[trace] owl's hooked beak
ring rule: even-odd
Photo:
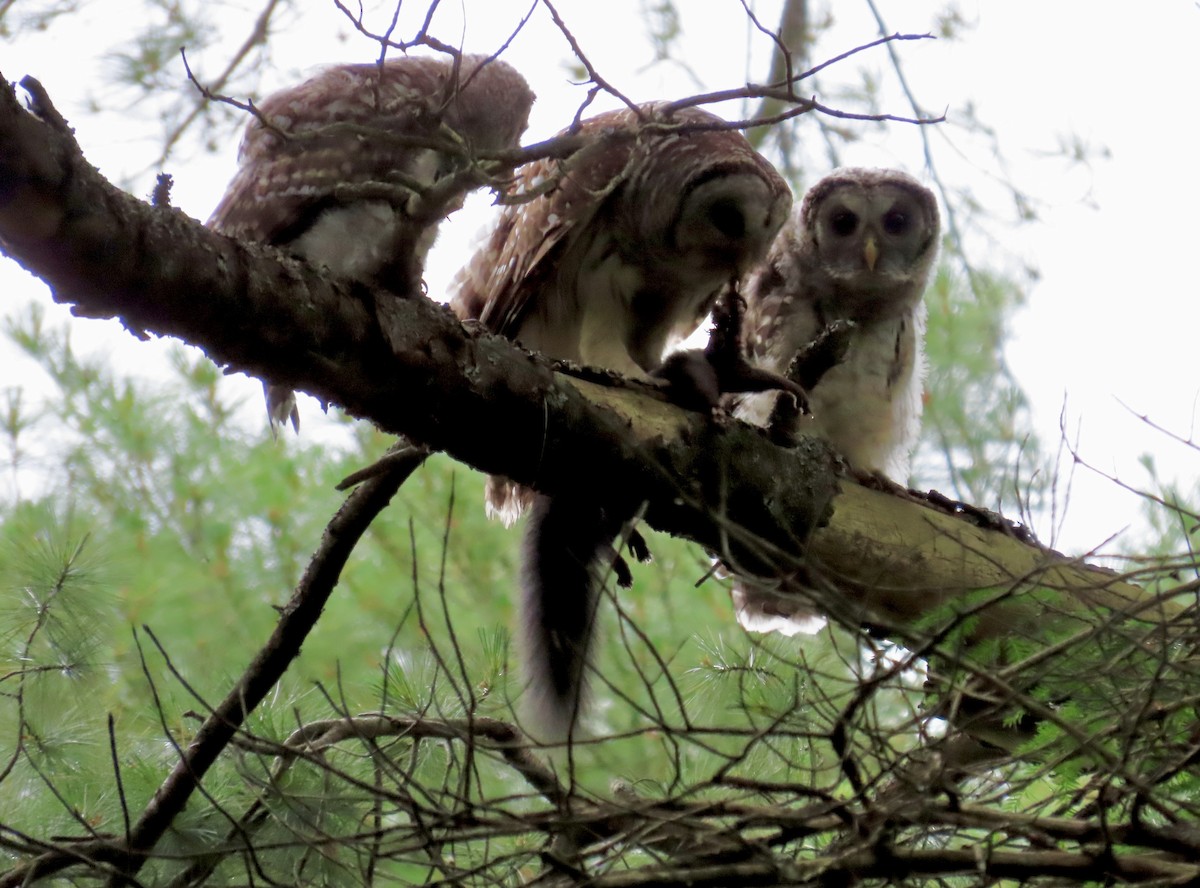
[[[863,248],[863,257],[869,271],[873,271],[879,255],[879,251],[874,235],[868,235]]]

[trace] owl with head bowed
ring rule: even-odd
[[[707,111],[657,103],[600,114],[563,133],[583,140],[583,146],[565,160],[543,159],[520,169],[515,189],[481,249],[461,273],[452,306],[458,315],[550,357],[646,379],[661,368],[667,351],[698,328],[720,294],[761,261],[791,208],[791,193],[785,181],[741,134]],[[602,574],[613,565],[612,538],[631,516],[582,489],[544,498],[503,479],[492,479],[488,491],[489,512],[511,522],[531,505],[522,578],[522,643],[533,716],[545,735],[561,739],[572,731],[580,708]]]
[[[721,291],[760,261],[789,212],[792,196],[785,181],[742,135],[713,114],[695,107],[668,112],[664,102],[600,114],[565,132],[586,140],[585,146],[565,161],[545,159],[521,168],[512,197],[479,250],[460,275],[451,306],[457,314],[547,356],[643,378],[660,368],[668,349],[698,329]],[[489,487],[489,512],[511,523],[522,513],[527,499],[518,488],[497,479]]]
[[[798,432],[823,436],[855,469],[905,481],[919,430],[924,370],[923,343],[926,309],[922,298],[938,251],[940,235],[939,209],[934,194],[909,174],[889,169],[844,168],[815,183],[773,245],[765,262],[751,274],[743,291],[747,302],[744,325],[745,349],[752,364],[779,372],[786,371],[793,358],[834,321],[852,322],[844,359],[828,370],[808,392],[809,413]],[[754,587],[739,581],[733,594],[740,623],[754,631],[814,631],[822,623],[796,600],[757,593]],[[737,415],[755,424],[766,425],[778,394],[762,394],[744,398]]]
[[[207,224],[216,230],[236,238],[278,246],[334,274],[402,294],[416,292],[438,222],[461,205],[467,191],[507,172],[495,166],[480,167],[484,155],[517,147],[535,97],[522,76],[506,62],[480,55],[389,58],[381,63],[336,65],[300,84],[270,95],[257,106],[258,114],[248,124],[239,150],[239,169]],[[290,420],[298,428],[299,417],[291,389],[264,382],[272,430]]]

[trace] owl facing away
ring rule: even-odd
[[[546,158],[519,170],[513,203],[504,208],[484,244],[461,273],[451,305],[460,318],[470,319],[547,356],[643,378],[661,366],[666,351],[699,327],[720,291],[760,261],[789,212],[792,196],[785,181],[742,135],[713,114],[694,107],[667,114],[664,102],[600,114],[583,122],[574,133],[590,142],[565,162]],[[489,488],[489,512],[511,523],[522,513],[526,498],[513,486],[496,479]]]
[[[807,394],[811,413],[799,432],[823,436],[857,470],[882,473],[904,482],[919,429],[924,371],[923,343],[926,309],[922,299],[941,239],[939,213],[935,195],[914,178],[897,170],[849,168],[834,171],[813,186],[772,247],[765,263],[751,274],[744,290],[747,305],[744,325],[745,347],[752,364],[783,373],[797,354],[834,320],[854,323],[844,360],[828,370]],[[821,625],[796,599],[776,598],[739,581],[733,593],[739,621],[754,631],[813,631]],[[738,416],[757,424],[766,424],[778,394],[747,397],[738,409]]]
[[[305,82],[266,97],[247,126],[239,151],[239,169],[207,224],[232,237],[278,246],[337,275],[400,293],[415,292],[440,219],[461,206],[466,192],[508,171],[478,166],[481,155],[517,147],[535,97],[523,77],[507,63],[484,56],[395,57],[380,64],[333,65]],[[299,419],[291,389],[264,382],[272,428]]]

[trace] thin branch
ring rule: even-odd
[[[127,845],[130,841],[131,833],[131,824],[129,812],[121,770],[116,738],[114,718],[110,712],[107,719],[107,724],[111,759],[113,767],[114,777],[121,809],[124,828],[123,836]]]
[[[148,855],[177,816],[241,724],[269,692],[299,652],[336,585],[346,561],[376,515],[388,504],[402,481],[392,474],[367,481],[350,495],[326,529],[321,543],[289,602],[281,611],[281,618],[271,636],[233,688],[201,726],[174,769],[153,796],[131,831],[130,842],[95,849],[95,859],[115,864],[126,877],[134,876],[148,860]],[[51,852],[0,875],[0,888],[16,888],[29,880],[43,878],[77,862],[78,855]]]
[[[794,82],[793,62],[799,60],[802,64],[807,57],[808,34],[808,0],[786,0],[777,31],[772,32],[761,23],[751,8],[748,0],[741,0],[743,8],[755,27],[773,41],[774,47],[767,82],[773,84]],[[782,109],[778,99],[764,97],[750,116],[754,118],[769,118],[779,114]],[[748,136],[755,148],[760,149],[767,134],[767,130],[760,130]]]
[[[601,90],[608,93],[616,98],[624,104],[640,118],[640,109],[635,103],[603,77],[591,62],[583,51],[578,41],[568,27],[551,0],[539,0],[549,12],[556,26],[567,41],[574,55],[584,67],[588,76],[588,80]]]
[[[260,13],[246,38],[222,71],[213,82],[211,89],[218,92],[224,88],[252,50],[257,46],[266,44],[268,38],[271,18],[281,0],[268,0]],[[151,169],[158,169],[167,161],[173,148],[204,110],[208,96],[206,92],[201,92],[201,99],[196,102],[187,116],[167,135],[162,152],[150,166]],[[190,70],[186,69],[188,77],[194,83],[196,82]]]

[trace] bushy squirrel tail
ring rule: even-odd
[[[587,672],[604,570],[611,566],[608,562],[614,555],[611,542],[623,522],[612,518],[591,498],[583,499],[569,495],[548,496],[536,495],[528,517],[524,547],[521,586],[521,647],[527,687],[525,711],[539,735],[537,739],[557,743],[570,737],[586,697]]]

